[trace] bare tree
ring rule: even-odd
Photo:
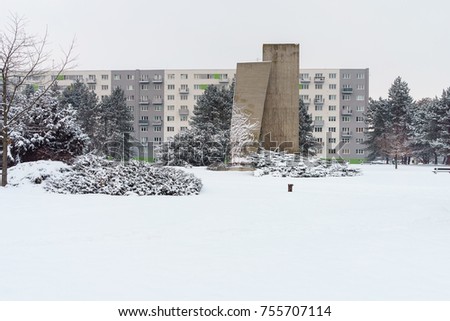
[[[67,52],[63,52],[63,57],[55,67],[50,59],[50,53],[47,49],[48,46],[47,29],[42,38],[34,35],[29,35],[26,31],[26,22],[24,18],[12,13],[4,29],[0,33],[0,40],[1,106],[2,122],[1,127],[2,157],[2,186],[7,185],[7,176],[8,154],[10,142],[9,135],[11,131],[20,121],[21,116],[35,106],[36,104],[48,91],[56,81],[59,75],[73,63],[72,53],[74,45],[73,40]],[[16,112],[12,112],[12,108],[18,97],[21,91],[30,79],[42,78],[51,74],[53,75],[44,86],[39,95],[35,95],[32,99],[26,100],[23,106]],[[51,62],[53,66],[48,66]]]

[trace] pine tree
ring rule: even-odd
[[[92,139],[94,136],[96,125],[96,113],[97,103],[98,99],[95,92],[89,90],[87,85],[77,80],[77,81],[65,89],[64,90],[60,99],[60,103],[64,106],[68,106],[71,105],[77,112],[77,118],[84,132]]]
[[[441,154],[445,156],[447,165],[450,165],[450,87],[449,89],[444,90],[439,101],[437,114],[439,118],[438,124],[439,138],[438,140],[440,144],[440,148]]]
[[[301,98],[299,101],[299,140],[300,152],[303,156],[307,156],[312,153],[314,154],[313,149],[319,147],[319,145],[316,140],[313,136],[312,131],[313,133],[313,121],[312,117],[308,112],[307,106],[306,106]]]
[[[97,124],[95,132],[94,146],[105,154],[116,159],[129,159],[129,141],[128,134],[132,119],[132,115],[129,109],[127,108],[125,95],[123,90],[119,88],[113,90],[110,96],[104,97],[100,103],[97,110]]]
[[[369,99],[368,107],[365,116],[366,122],[368,126],[368,130],[366,135],[365,144],[367,145],[366,149],[369,153],[368,156],[368,160],[373,160],[379,157],[385,158],[388,163],[390,154],[389,141],[387,136],[390,126],[391,128],[390,117],[390,109],[387,100],[380,98],[377,100]]]

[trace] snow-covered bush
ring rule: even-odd
[[[289,154],[263,150],[261,153],[248,156],[252,164],[255,168],[254,175],[257,176],[271,175],[277,177],[331,177],[352,176],[359,175],[360,171],[354,168],[350,168],[344,163],[340,163],[336,161],[327,162],[318,158],[308,158],[306,159],[297,154]]]
[[[131,161],[124,164],[89,155],[78,158],[74,163],[71,170],[61,177],[55,179],[50,176],[45,187],[47,190],[59,193],[84,194],[132,195],[191,195],[198,194],[202,187],[201,180],[190,174],[178,169],[155,166],[144,162]]]

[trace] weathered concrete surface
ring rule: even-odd
[[[298,109],[299,99],[299,44],[263,44],[263,62],[271,62],[271,69],[267,91],[261,128],[261,133],[260,140],[265,142],[264,145],[267,150],[275,146],[290,152],[298,152],[299,148],[299,134],[298,130],[299,122],[299,113]],[[270,134],[270,140],[266,136]]]
[[[267,90],[268,86],[271,67],[271,62],[256,62],[254,63],[238,63],[237,65],[236,80],[234,98],[234,105],[241,108],[257,125],[256,129],[252,133],[257,140],[261,134],[261,127],[263,116]]]

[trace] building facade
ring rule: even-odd
[[[111,94],[112,90],[117,87],[124,90],[128,107],[133,115],[133,125],[130,129],[131,135],[141,144],[151,147],[164,141],[189,128],[189,119],[192,115],[197,100],[209,85],[230,86],[236,74],[236,69],[182,69],[176,70],[162,69],[160,70],[134,70],[66,71],[58,77],[58,85],[63,89],[77,80],[83,81],[101,100],[103,96]],[[369,69],[300,69],[299,84],[299,94],[312,116],[314,124],[313,134],[320,146],[317,150],[318,155],[323,158],[341,157],[356,162],[365,159],[364,135],[367,127],[364,120],[364,113],[367,108],[369,96]],[[49,75],[44,79],[36,79],[31,81],[36,87],[44,85],[53,76]]]

